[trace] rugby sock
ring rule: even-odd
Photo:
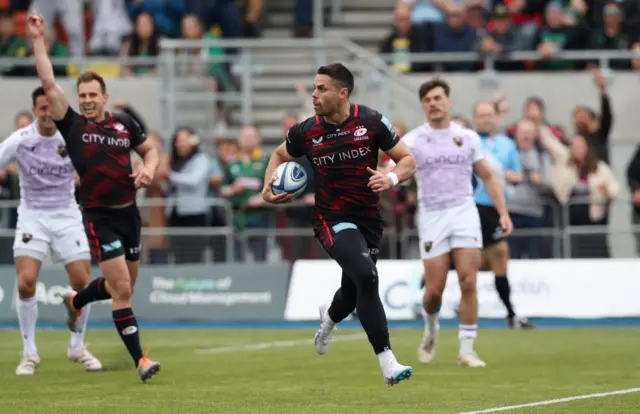
[[[425,331],[431,336],[437,336],[440,328],[439,323],[439,312],[435,312],[437,313],[425,314]]]
[[[78,350],[84,348],[84,339],[88,321],[88,317],[90,310],[91,305],[86,305],[81,314],[77,325],[82,327],[79,332],[72,332],[69,347],[69,349]]]
[[[513,309],[510,298],[511,294],[509,281],[506,275],[495,275],[495,286],[499,296],[501,300],[504,304],[508,312],[508,317],[512,319],[515,315],[514,309]]]
[[[381,368],[385,374],[387,370],[391,369],[397,362],[396,358],[391,350],[386,350],[382,352],[378,354],[377,354]]]
[[[112,315],[114,323],[122,340],[127,348],[137,368],[140,359],[142,358],[142,351],[140,343],[137,321],[133,313],[131,308],[125,308],[123,309],[113,310]]]
[[[460,341],[460,345],[459,356],[462,356],[470,354],[474,351],[474,343],[477,336],[478,325],[465,325],[459,324],[459,332],[458,336]]]
[[[111,297],[106,288],[106,282],[104,277],[100,277],[95,279],[85,288],[81,290],[74,296],[73,301],[73,305],[75,309],[80,309],[92,302],[102,300],[110,299]]]
[[[38,309],[36,297],[33,297],[24,299],[20,298],[18,299],[17,312],[20,328],[23,340],[23,351],[24,355],[37,355],[37,349],[35,343],[35,338],[36,324],[38,316]]]

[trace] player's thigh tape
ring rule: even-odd
[[[350,229],[354,229],[356,230],[358,229],[356,225],[352,223],[346,222],[341,222],[331,227],[335,235],[336,234],[344,230]]]

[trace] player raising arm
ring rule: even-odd
[[[330,307],[320,306],[320,327],[316,333],[314,342],[317,354],[327,353],[336,325],[356,309],[362,325],[379,360],[385,383],[392,385],[410,378],[413,369],[398,363],[391,349],[385,312],[378,293],[378,273],[376,267],[382,230],[378,194],[411,177],[415,170],[415,161],[405,145],[399,139],[387,118],[367,107],[349,103],[349,97],[354,87],[353,74],[340,63],[319,67],[314,83],[313,102],[316,115],[292,127],[287,134],[286,142],[279,146],[271,158],[265,174],[265,185],[262,193],[264,200],[273,203],[284,203],[292,201],[288,194],[274,195],[272,187],[272,174],[281,163],[304,155],[308,157],[315,173],[316,183],[315,204],[312,220],[315,235],[325,249],[343,270],[340,288],[336,292]],[[385,151],[397,164],[394,170],[386,174],[376,170],[379,150]]]
[[[81,74],[76,81],[81,115],[72,109],[62,88],[56,84],[51,63],[46,50],[44,39],[45,26],[41,16],[31,15],[28,19],[28,30],[33,39],[33,47],[38,75],[52,107],[52,116],[66,143],[69,156],[81,180],[78,192],[80,202],[83,208],[83,217],[93,255],[99,264],[104,276],[91,282],[87,288],[63,298],[68,314],[67,323],[72,331],[76,330],[79,316],[86,305],[97,300],[112,299],[112,314],[114,323],[120,336],[132,358],[142,380],[146,381],[160,369],[160,364],[149,359],[141,348],[138,324],[131,307],[133,286],[136,280],[139,267],[141,220],[135,201],[137,188],[151,184],[158,162],[158,153],[151,143],[147,140],[139,125],[128,115],[105,112],[105,105],[109,97],[104,80],[98,74],[91,72]],[[133,174],[131,163],[131,150],[135,150],[144,159],[144,166]]]

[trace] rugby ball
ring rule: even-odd
[[[294,197],[300,196],[305,190],[308,180],[307,174],[301,165],[292,161],[284,163],[277,167],[272,176],[273,182],[272,186],[274,194],[287,193]]]

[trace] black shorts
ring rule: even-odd
[[[314,213],[312,221],[315,236],[329,255],[332,249],[334,236],[341,231],[349,229],[357,229],[362,235],[366,241],[370,256],[377,258],[383,231],[382,221],[376,219],[348,218],[340,218],[333,216],[329,217],[322,214]]]
[[[483,247],[486,248],[505,239],[502,237],[503,231],[499,221],[499,214],[495,208],[491,206],[481,205],[477,205],[480,219],[482,236],[483,238]]]
[[[124,255],[127,261],[138,261],[140,257],[141,239],[141,219],[137,205],[133,205],[119,209],[101,207],[85,209],[83,213],[83,219],[91,250],[92,256],[98,263]]]

